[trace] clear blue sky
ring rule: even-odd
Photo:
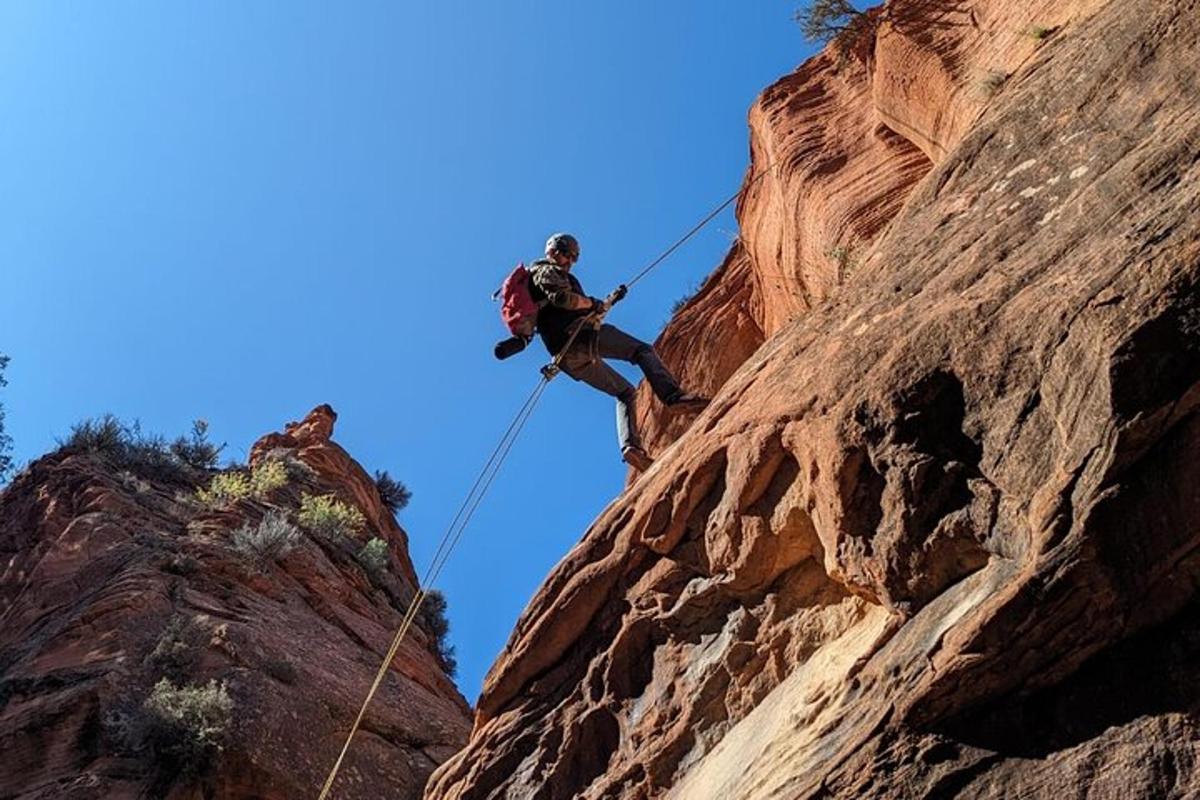
[[[18,463],[38,457],[82,418],[109,412],[172,436],[203,416],[228,455],[242,460],[252,440],[326,401],[341,414],[335,437],[369,469],[387,469],[415,493],[400,520],[411,535],[413,560],[422,572],[450,516],[545,360],[540,344],[507,363],[493,361],[490,347],[504,335],[489,295],[515,261],[537,257],[548,232],[568,229],[583,241],[578,273],[589,291],[600,296],[646,263],[737,187],[748,164],[746,112],[758,92],[810,53],[791,17],[797,2],[354,2],[10,2],[0,6],[0,351],[12,356],[2,400]],[[531,593],[623,484],[610,399],[563,377],[554,383],[439,584],[448,597],[461,688],[470,701]],[[673,302],[712,270],[728,247],[734,224],[728,212],[639,286],[609,320],[650,341],[658,334]]]

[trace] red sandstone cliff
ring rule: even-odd
[[[1196,588],[1200,575],[1200,4],[1194,0],[1040,2],[895,0],[877,14],[878,30],[847,63],[822,54],[765,91],[750,113],[753,174],[774,164],[775,174],[749,188],[739,201],[740,242],[659,341],[667,360],[716,400],[688,429],[644,402],[642,418],[658,461],[600,516],[531,601],[485,683],[469,745],[434,774],[426,798],[602,798],[1191,797],[1200,793],[1200,632]]]
[[[270,455],[289,463],[289,481],[262,500],[245,499],[213,511],[194,502],[201,481],[161,473],[152,464],[117,470],[102,452],[59,451],[36,462],[0,495],[0,798],[292,798],[316,795],[416,585],[405,535],[384,505],[370,477],[331,437],[335,416],[323,405],[282,434],[271,434],[254,445],[253,464]],[[367,718],[337,782],[336,798],[418,797],[431,771],[463,744],[469,727],[469,709],[439,665],[424,631],[416,630],[404,645]],[[233,706],[225,749],[212,769],[194,780],[131,748],[120,734],[160,678],[188,684],[224,683]],[[302,493],[333,493],[362,512],[367,524],[356,540],[334,541],[306,535],[295,550],[260,573],[231,550],[231,532],[273,510],[293,514]],[[355,560],[355,548],[372,535],[388,542],[388,568],[371,580]]]

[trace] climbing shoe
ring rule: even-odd
[[[622,449],[622,460],[640,472],[644,472],[649,469],[653,461],[643,448],[636,446],[628,446]]]
[[[710,403],[710,399],[693,393],[681,391],[666,401],[666,405],[670,407],[672,411],[701,411]]]

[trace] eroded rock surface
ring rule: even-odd
[[[657,463],[604,512],[536,594],[486,681],[469,745],[434,774],[427,798],[620,798],[1191,797],[1199,793],[1194,619],[1200,560],[1200,4],[1192,0],[1020,4],[1003,0],[933,3],[890,2],[873,39],[847,64],[824,53],[766,91],[751,112],[752,176],[773,165],[778,174],[750,186],[739,202],[742,239],[658,343],[670,364],[716,399],[695,421],[669,417],[648,401],[641,414]]]
[[[289,482],[260,501],[247,499],[212,510],[194,501],[198,481],[166,479],[152,468],[117,470],[100,454],[63,451],[38,460],[0,496],[0,798],[313,798],[323,781],[416,586],[405,535],[381,501],[368,474],[331,438],[335,414],[323,405],[282,434],[270,434],[254,446],[252,461],[275,457],[288,465]],[[431,651],[426,634],[415,628],[370,710],[337,784],[336,798],[419,797],[430,772],[463,744],[469,727],[469,709]],[[127,726],[157,681],[165,677],[178,685],[223,682],[234,704],[229,736],[214,768],[191,780],[145,752],[131,751]],[[291,553],[260,573],[230,548],[231,533],[246,522],[256,523],[270,510],[295,509],[302,493],[334,493],[363,512],[367,526],[353,541],[325,541],[308,534]],[[371,535],[388,542],[388,569],[371,580],[355,559],[356,550]]]

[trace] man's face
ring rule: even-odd
[[[554,251],[551,257],[557,265],[569,271],[578,258],[562,251]]]

